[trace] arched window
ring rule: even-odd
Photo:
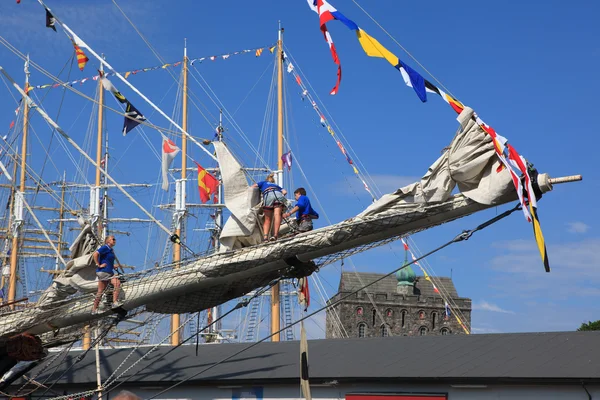
[[[358,316],[362,316],[363,314],[363,308],[361,307],[357,307],[356,312],[356,313]]]
[[[408,313],[407,310],[402,310],[401,313],[401,327],[404,328],[406,327],[407,323],[407,318],[406,318]]]
[[[423,326],[424,327],[420,327],[419,331],[419,335],[423,336],[427,334],[427,328]]]
[[[366,324],[364,323],[360,323],[358,326],[358,337],[361,338],[365,337],[366,328]]]
[[[420,310],[419,313],[419,319],[425,319],[425,312],[422,310]]]
[[[382,324],[381,327],[381,336],[384,337],[388,337],[389,335],[389,328],[386,324]]]
[[[386,311],[386,317],[392,317],[393,315],[393,310],[390,308],[389,307]]]
[[[377,311],[378,310],[374,309],[372,311],[372,325],[374,326],[376,325],[376,321]]]
[[[449,329],[447,328],[442,328],[440,332],[441,332],[441,335],[449,335],[450,333]]]
[[[436,328],[436,324],[438,316],[438,313],[436,312],[432,312],[431,316],[432,318],[432,329],[434,329]]]

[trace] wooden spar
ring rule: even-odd
[[[64,217],[65,191],[66,175],[66,171],[63,174],[63,184],[61,187],[61,199],[59,215],[60,220],[59,222],[58,237],[57,248],[59,255],[61,252],[63,242],[62,241],[64,227],[64,223],[62,220]],[[58,256],[57,258],[56,265],[56,269],[60,269],[60,266],[58,262]],[[38,239],[41,240],[43,239]]]
[[[99,72],[101,77],[98,81],[98,107],[97,130],[96,164],[95,185],[95,191],[99,191],[101,183],[101,172],[100,167],[102,159],[102,147],[103,125],[104,90],[102,83],[103,66],[101,64]],[[84,328],[84,334],[82,346],[83,350],[88,350],[91,345],[91,329],[89,325]],[[103,228],[104,222],[99,217],[99,223],[97,227],[98,238],[103,239]],[[99,192],[95,192],[96,199],[99,199]],[[59,223],[63,223],[61,215]]]
[[[187,132],[187,117],[188,75],[188,70],[187,45],[185,40],[184,45],[184,52],[182,72],[183,76],[182,105],[182,131]],[[173,314],[171,317],[171,345],[175,346],[180,344],[181,338],[179,327],[180,323],[180,314]],[[182,133],[181,154],[182,161],[181,172],[181,186],[186,185],[187,161],[187,136]],[[173,244],[173,257],[174,267],[178,269],[181,259],[181,246],[178,244]],[[175,234],[181,238],[183,216],[178,215],[174,217],[177,218]],[[182,190],[181,195],[185,196],[185,190]],[[177,214],[178,210],[175,211]]]
[[[13,217],[14,201],[15,193],[16,189],[14,183],[8,186],[10,187],[10,205],[8,217],[8,223],[6,229],[0,229],[0,231],[7,231],[7,237],[11,229],[12,221]],[[16,157],[14,157],[13,162],[14,163],[13,168],[13,177],[16,177],[18,163]],[[10,255],[6,255],[3,265],[9,265],[10,261]],[[5,277],[3,273],[0,282],[0,287],[5,287]],[[3,299],[0,298],[0,304],[3,303]]]
[[[7,301],[9,303],[13,302],[16,297],[17,275],[18,257],[19,231],[22,229],[20,225],[22,221],[17,221],[15,220],[17,232],[13,232],[13,234],[10,263],[10,268],[9,287]],[[20,182],[19,193],[14,193],[13,204],[17,196],[24,196],[25,189],[26,169],[27,142],[28,128],[28,123],[29,107],[28,102],[24,98],[23,130],[20,165]],[[29,56],[27,56],[25,67],[26,80],[25,81],[25,96],[28,96],[29,78]],[[14,309],[14,305],[11,305],[11,309]],[[22,211],[22,203],[20,206]]]
[[[278,160],[277,158],[278,171],[282,171],[283,167],[282,161],[283,149],[283,70],[283,30],[279,23],[278,38],[276,56],[276,60],[278,68],[278,82],[277,86],[278,94],[278,107],[277,124],[278,128],[277,132],[278,138]],[[278,283],[271,288],[271,327],[272,341],[277,343],[280,339],[279,331],[280,329],[280,284]],[[281,179],[277,182],[280,186],[282,184]],[[280,177],[282,175],[276,174]]]

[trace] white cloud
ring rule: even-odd
[[[488,303],[487,301],[483,300],[477,303],[473,303],[472,308],[472,310],[478,310],[496,312],[510,314],[515,314],[515,312],[508,310],[503,309],[497,305],[496,304]]]
[[[567,224],[569,228],[568,227],[568,232],[573,233],[586,233],[590,228],[589,226],[582,222],[576,221],[575,222],[571,222]]]

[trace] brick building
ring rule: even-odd
[[[459,296],[451,278],[445,277],[434,277],[433,281],[438,289],[449,301],[451,316],[446,316],[445,303],[440,294],[435,293],[431,282],[415,275],[409,266],[393,276],[388,277],[351,296],[326,311],[326,338],[401,336],[465,334],[456,317],[457,315],[469,330],[471,323],[471,299]],[[338,293],[331,298],[330,303],[382,277],[385,274],[342,272]]]

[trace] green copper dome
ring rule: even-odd
[[[412,267],[405,262],[406,266],[396,273],[396,278],[398,282],[397,285],[400,286],[413,286],[416,279],[416,275]]]

